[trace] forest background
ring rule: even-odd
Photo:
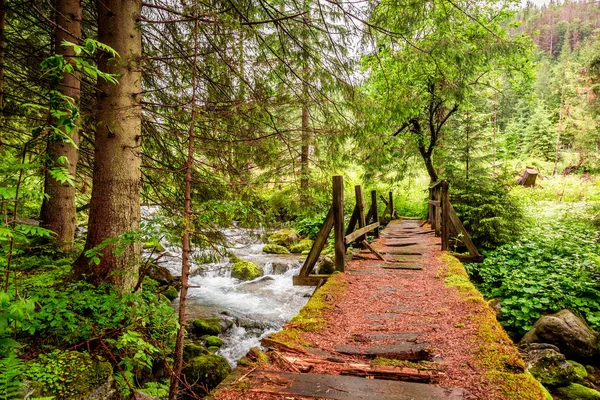
[[[88,349],[86,365],[93,366],[96,354],[109,360],[122,393],[166,387],[165,378],[175,394],[182,365],[183,328],[157,285],[145,276],[152,263],[141,259],[140,248],[166,237],[183,247],[183,273],[195,264],[190,249],[210,249],[218,259],[225,238],[218,231],[225,226],[289,226],[308,237],[315,236],[329,207],[331,175],[344,174],[349,198],[354,184],[395,194],[395,208],[401,216],[424,217],[428,184],[439,179],[449,179],[453,204],[487,261],[468,270],[486,296],[501,299],[503,325],[516,337],[526,332],[541,314],[568,308],[578,311],[594,329],[600,328],[599,162],[600,8],[595,2],[551,2],[546,5],[431,0],[420,4],[386,1],[370,3],[247,1],[172,2],[64,1],[47,2],[0,0],[0,193],[3,221],[0,231],[0,263],[3,291],[0,295],[0,370],[4,371],[0,383],[5,399],[22,390],[24,379],[46,383],[54,395],[70,398],[69,385],[55,379],[53,365],[69,361],[73,350]],[[537,188],[525,189],[515,183],[527,165],[541,170]],[[140,205],[159,205],[163,222],[158,228],[140,217]]]

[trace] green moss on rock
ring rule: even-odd
[[[206,338],[206,344],[209,348],[214,346],[215,347],[221,347],[223,344],[223,342],[219,337],[215,336],[210,336]]]
[[[290,252],[293,253],[302,253],[306,251],[308,252],[312,248],[314,241],[310,239],[304,239],[300,241],[293,244],[290,248]]]
[[[172,286],[169,286],[162,294],[166,297],[171,301],[172,301],[177,298],[179,293],[178,292],[176,288]]]
[[[200,357],[198,356],[209,354],[208,350],[204,347],[200,345],[198,345],[194,343],[186,343],[184,346],[183,353],[183,357],[185,361],[187,361],[193,358]]]
[[[232,269],[231,276],[234,278],[245,281],[252,280],[262,276],[263,272],[257,265],[251,262],[241,260],[232,265]]]
[[[565,400],[600,400],[600,392],[595,390],[576,383],[573,383],[565,387],[558,388],[557,391]]]
[[[262,251],[265,253],[272,254],[289,254],[289,250],[285,247],[280,245],[274,244],[268,244],[263,247]]]
[[[292,229],[285,228],[278,231],[270,233],[268,237],[269,242],[278,245],[286,247],[290,246],[298,240],[298,234]]]
[[[575,361],[569,360],[566,361],[573,366],[575,374],[578,380],[583,380],[588,377],[588,373],[585,367],[581,364]]]
[[[206,349],[211,353],[216,353],[219,349],[219,347],[217,346],[210,346]]]
[[[194,331],[197,335],[217,335],[223,332],[223,328],[218,318],[208,318],[204,319],[197,319],[193,321],[193,325]]]
[[[202,387],[205,386],[209,389],[213,389],[231,372],[231,368],[224,357],[214,354],[208,354],[192,358],[189,362],[183,372],[186,378],[187,382],[195,382],[195,385]]]

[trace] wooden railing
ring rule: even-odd
[[[319,286],[330,276],[323,274],[311,274],[328,240],[333,229],[334,235],[335,263],[335,270],[341,272],[345,271],[346,251],[351,244],[356,243],[367,248],[381,258],[381,255],[372,248],[367,241],[367,234],[372,234],[375,238],[379,238],[379,229],[380,225],[376,191],[370,191],[371,206],[365,215],[365,205],[362,185],[355,186],[355,205],[347,228],[344,230],[344,185],[342,176],[333,176],[333,188],[332,205],[309,253],[298,275],[293,277],[293,285]],[[393,205],[393,194],[389,192],[389,202],[382,198],[386,207],[383,216],[389,212],[391,219],[396,215]]]
[[[438,182],[429,188],[428,215],[428,220],[435,235],[441,237],[441,248],[444,252],[450,250],[450,245],[452,241],[457,246],[460,242],[467,248],[469,255],[465,255],[457,254],[456,257],[466,262],[479,262],[483,261],[483,257],[478,251],[471,238],[456,213],[449,199],[449,185],[447,181],[443,180]]]

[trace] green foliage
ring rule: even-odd
[[[15,352],[11,351],[5,356],[0,352],[0,400],[11,400],[18,398],[22,395],[22,387],[21,376],[25,370],[25,367],[23,361],[17,357]]]
[[[589,223],[563,218],[557,218],[555,214],[552,218],[537,219],[535,224],[524,231],[519,240],[499,247],[493,251],[484,252],[486,258],[483,264],[472,264],[468,271],[476,281],[481,282],[480,288],[487,297],[501,297],[502,313],[502,323],[507,327],[513,329],[522,334],[531,329],[532,325],[542,314],[554,312],[565,308],[576,311],[583,316],[591,327],[597,330],[600,326],[600,243],[596,240],[598,232],[591,229]]]

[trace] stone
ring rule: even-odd
[[[255,279],[262,276],[263,272],[256,264],[248,261],[240,261],[232,265],[231,275],[232,277],[243,281],[247,281]]]
[[[206,344],[209,349],[214,346],[215,347],[221,347],[223,344],[223,342],[219,337],[215,336],[210,336],[206,338]]]
[[[265,253],[272,254],[289,254],[289,250],[285,247],[280,245],[274,244],[268,244],[263,247],[262,251]]]
[[[296,232],[290,229],[285,228],[278,231],[273,232],[268,235],[268,239],[269,243],[271,243],[282,246],[287,247],[291,246],[294,242],[298,241],[298,236]]]
[[[314,243],[314,241],[310,239],[307,238],[302,240],[291,245],[290,250],[291,253],[302,253],[305,251],[310,251]]]
[[[501,319],[503,315],[502,311],[501,300],[500,298],[495,298],[488,301],[488,304],[493,311],[495,312],[496,316],[497,319]]]
[[[544,385],[552,387],[564,386],[576,380],[576,374],[573,366],[567,362],[564,355],[555,350],[555,346],[549,346],[545,349],[540,346],[533,346],[535,347],[526,349],[524,360],[526,361],[528,370],[538,381]]]
[[[581,364],[575,361],[569,360],[566,361],[573,366],[577,379],[577,381],[582,381],[588,377],[588,373],[585,367]]]
[[[194,333],[199,336],[204,335],[217,335],[223,333],[223,327],[219,318],[205,318],[203,319],[197,319],[193,321],[193,325]]]
[[[298,267],[298,263],[291,261],[293,262],[273,262],[272,265],[272,273],[276,275],[281,275],[285,273],[289,270]]]
[[[334,262],[330,257],[324,256],[319,259],[320,260],[318,264],[318,274],[332,274],[335,270],[335,266]]]
[[[557,346],[563,354],[571,359],[578,360],[588,360],[593,358],[598,352],[598,335],[590,329],[584,321],[568,310],[563,310],[554,314],[542,316],[534,325],[532,329],[521,339],[521,344],[538,343],[548,343]]]
[[[201,390],[204,386],[210,390],[216,387],[231,372],[231,368],[224,357],[214,354],[207,354],[190,359],[183,371],[187,382],[193,382],[196,389]]]
[[[208,350],[204,347],[200,345],[198,345],[194,343],[187,343],[184,345],[183,354],[183,358],[186,362],[193,358],[203,355],[209,354]]]
[[[158,241],[148,241],[150,242],[146,242],[142,245],[143,249],[150,249],[155,251],[153,252],[164,252],[165,250],[164,246]]]
[[[557,391],[562,397],[565,400],[600,400],[600,392],[577,383],[573,383],[565,387],[558,388]]]
[[[166,290],[162,293],[165,297],[171,301],[172,301],[177,298],[179,294],[176,288],[172,286],[168,286]]]
[[[138,400],[162,400],[158,397],[152,396],[148,394],[143,392],[138,391],[136,392],[135,393],[135,398]]]
[[[154,265],[152,265],[147,272],[147,276],[152,279],[158,282],[162,285],[172,285],[174,278],[169,270],[165,267]]]
[[[219,351],[219,347],[217,346],[209,346],[207,349],[209,352],[213,354]]]

